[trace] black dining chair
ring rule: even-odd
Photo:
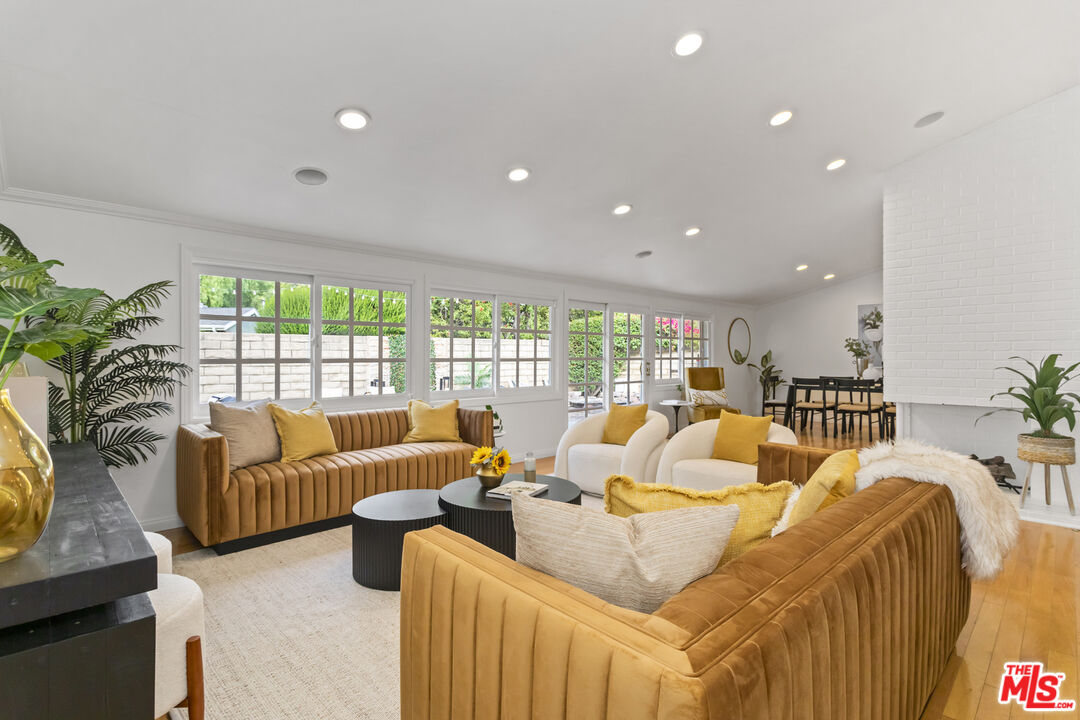
[[[812,428],[814,412],[821,415],[823,428],[825,427],[826,407],[824,392],[824,382],[819,378],[792,378],[791,383],[793,402],[793,410],[799,415],[799,430],[805,430],[808,417]]]
[[[837,402],[835,413],[840,415],[845,434],[849,431],[854,432],[855,417],[859,418],[859,435],[861,435],[864,416],[867,420],[867,430],[872,434],[874,420],[877,420],[879,437],[883,439],[885,435],[885,406],[883,398],[883,383],[879,380],[844,379],[837,380],[838,396],[845,400]]]

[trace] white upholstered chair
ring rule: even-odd
[[[636,431],[625,446],[603,443],[602,439],[608,412],[597,413],[568,428],[562,437],[557,450],[554,474],[577,484],[584,492],[594,495],[603,495],[605,478],[613,474],[626,475],[639,482],[654,482],[657,465],[669,431],[669,422],[666,416],[651,410],[647,412],[645,424]]]
[[[702,490],[710,490],[757,481],[757,466],[725,460],[712,459],[712,455],[719,421],[715,419],[692,424],[675,434],[667,443],[659,460],[655,482]],[[793,431],[773,421],[768,432],[767,442],[795,445],[798,441]]]
[[[204,720],[204,699],[201,639],[205,633],[203,595],[197,583],[190,579],[171,573],[172,565],[171,543],[161,535],[154,533],[144,533],[158,558],[157,588],[148,594],[156,614],[155,691],[155,718],[166,718],[175,707],[188,707],[190,720]]]

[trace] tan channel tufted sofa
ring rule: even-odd
[[[290,463],[272,462],[229,471],[228,449],[225,437],[202,424],[179,426],[177,464],[177,498],[179,515],[202,544],[225,552],[302,533],[305,525],[318,524],[313,529],[345,524],[355,501],[377,493],[402,489],[425,488],[437,489],[473,474],[468,460],[477,446],[493,444],[493,419],[491,410],[458,409],[459,434],[464,442],[401,443],[410,426],[405,408],[327,414],[339,453]]]
[[[804,718],[915,719],[920,715],[951,654],[969,611],[970,581],[961,567],[960,531],[951,492],[944,487],[892,477],[822,511],[685,588],[650,615],[611,606],[589,594],[526,567],[440,526],[406,535],[402,570],[401,687],[402,719],[517,717],[536,719],[729,720]],[[830,451],[769,444],[760,445],[759,480],[764,483],[790,479],[803,484]]]

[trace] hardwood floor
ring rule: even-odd
[[[998,686],[1004,662],[1019,660],[1042,661],[1048,671],[1067,673],[1061,697],[1080,700],[1080,651],[1080,585],[1077,581],[1080,564],[1080,531],[1022,521],[1018,545],[1008,558],[1002,573],[992,582],[973,583],[970,615],[943,675],[921,717],[925,720],[992,720],[1010,718],[1039,718],[1039,714],[1023,712],[1017,705],[1003,706],[997,703]],[[877,441],[877,432],[834,437],[817,425],[796,432],[800,444],[837,449],[859,448]],[[186,527],[162,532],[173,542],[174,555],[202,548]],[[537,467],[539,474],[553,473],[554,457],[538,458]],[[1046,718],[1080,717],[1080,713],[1047,713]],[[514,463],[511,472],[521,472],[522,463]]]

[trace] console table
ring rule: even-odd
[[[132,512],[92,445],[85,443],[55,446],[50,447],[55,469],[55,501],[49,525],[37,544],[20,556],[0,565],[0,714],[6,720],[86,719],[147,720],[153,716],[155,633],[155,614],[146,593],[157,586],[156,558]]]

